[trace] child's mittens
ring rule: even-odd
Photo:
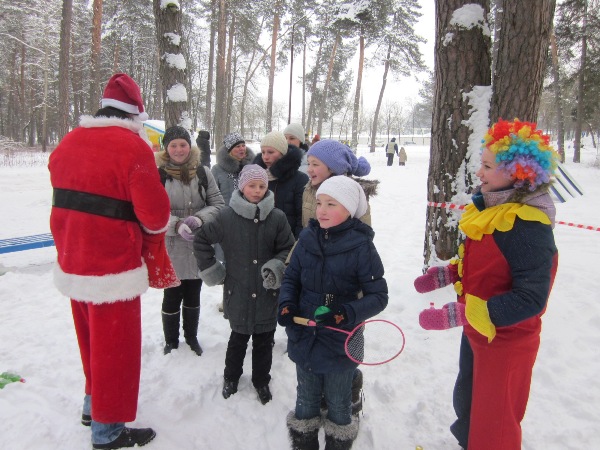
[[[445,305],[440,309],[436,309],[433,305],[429,308],[422,311],[419,316],[419,323],[422,328],[428,330],[444,330],[455,327],[467,325],[467,320],[465,314],[465,305],[457,302],[452,302]]]
[[[332,307],[322,306],[317,309],[314,314],[314,318],[317,323],[321,325],[330,326],[338,326],[343,325],[348,323],[348,315],[346,309],[343,305],[330,306]]]
[[[202,221],[199,217],[195,216],[191,215],[193,216],[189,216],[184,219],[183,223],[189,227],[192,231],[202,226]]]
[[[286,327],[290,326],[294,324],[294,318],[298,313],[298,307],[294,304],[289,304],[280,309],[278,316],[278,323],[282,326]]]
[[[263,287],[266,289],[278,289],[280,286],[277,280],[277,278],[273,272],[272,270],[266,269],[267,270],[263,270],[262,277],[263,275]]]
[[[422,293],[426,293],[443,287],[447,285],[458,281],[458,275],[456,270],[452,270],[451,265],[445,266],[434,266],[429,268],[424,275],[417,277],[414,281],[414,286],[417,292]]]

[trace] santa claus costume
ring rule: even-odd
[[[102,98],[102,108],[93,116],[82,116],[79,127],[67,134],[48,159],[53,191],[53,203],[50,224],[58,255],[54,276],[56,286],[61,293],[71,298],[72,311],[84,370],[86,399],[82,421],[86,426],[91,422],[93,448],[118,448],[132,442],[142,445],[155,437],[152,430],[140,437],[135,432],[139,430],[125,428],[123,424],[136,419],[141,359],[141,317],[140,296],[150,286],[164,287],[178,283],[164,249],[164,237],[170,214],[169,200],[159,178],[151,148],[143,136],[142,120],[146,117],[139,87],[127,74],[116,74],[109,81]]]

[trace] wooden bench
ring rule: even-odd
[[[37,235],[13,238],[5,239],[0,239],[0,254],[15,252],[32,249],[54,246],[54,241],[51,233]]]

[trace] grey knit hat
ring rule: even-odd
[[[165,133],[162,139],[162,146],[166,149],[171,141],[175,139],[182,139],[186,140],[191,147],[191,140],[189,132],[182,127],[178,126],[173,126],[168,128]]]
[[[288,152],[288,144],[284,134],[278,131],[272,131],[266,135],[265,135],[261,141],[261,147],[271,147],[275,149],[284,155]]]
[[[236,132],[234,132],[227,134],[224,138],[223,143],[228,153],[229,152],[238,144],[245,143],[245,141],[241,134]]]

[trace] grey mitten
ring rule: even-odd
[[[272,270],[266,269],[262,272],[263,278],[263,285],[265,289],[276,289],[280,287],[277,282],[277,279],[275,275]]]

